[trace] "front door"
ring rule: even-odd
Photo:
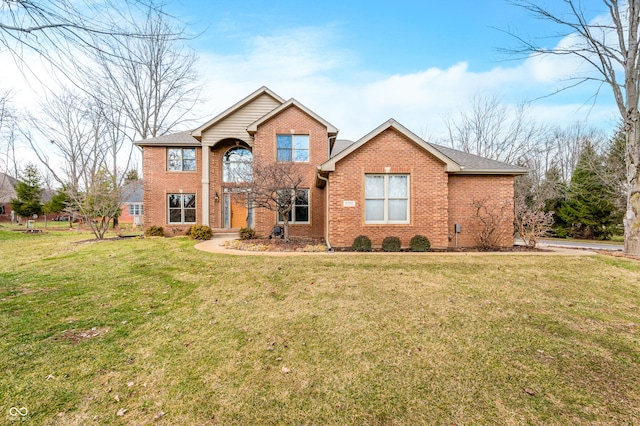
[[[242,199],[244,197],[234,197],[232,193],[225,193],[223,206],[224,210],[223,214],[224,222],[224,228],[243,228],[247,226],[247,210],[246,201]]]

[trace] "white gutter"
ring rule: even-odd
[[[326,191],[325,202],[326,206],[325,217],[325,243],[326,241],[328,251],[332,251],[332,249],[329,240],[329,183],[328,179],[320,175],[319,169],[316,176],[321,180],[325,181],[326,185]]]

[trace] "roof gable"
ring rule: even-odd
[[[301,110],[318,122],[325,126],[327,128],[327,132],[334,135],[338,133],[338,129],[330,123],[302,104],[295,99],[292,98],[281,104],[281,105],[255,121],[247,127],[247,132],[254,134],[259,126],[276,116],[290,107],[294,106]]]
[[[393,119],[390,119],[360,139],[339,152],[326,162],[319,166],[320,171],[335,171],[335,165],[338,162],[389,128],[392,128],[400,133],[421,147],[426,151],[444,163],[446,172],[455,172],[461,170],[460,165],[426,142]]]
[[[285,103],[284,99],[273,92],[265,86],[264,86],[241,100],[229,108],[202,125],[192,131],[191,135],[196,138],[202,137],[202,133],[222,120],[228,117],[237,111],[241,109],[265,93],[270,96],[280,104]]]

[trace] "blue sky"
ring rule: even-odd
[[[444,133],[444,117],[453,117],[468,104],[474,95],[487,94],[499,96],[505,104],[513,105],[543,97],[566,85],[568,75],[587,72],[586,68],[569,59],[528,60],[506,54],[499,49],[516,46],[516,40],[506,32],[512,32],[527,38],[540,38],[546,47],[553,47],[562,40],[560,29],[547,22],[539,20],[504,0],[486,0],[474,2],[443,1],[328,1],[316,2],[282,1],[271,2],[242,0],[230,2],[217,0],[196,2],[186,1],[171,3],[169,10],[191,25],[191,30],[202,34],[192,43],[201,55],[201,73],[207,82],[203,107],[199,112],[205,117],[213,115],[264,84],[285,98],[295,97],[341,129],[341,137],[356,139],[387,119],[393,117],[421,136],[437,139]],[[529,108],[535,119],[553,125],[585,121],[590,125],[608,130],[615,125],[616,111],[607,86],[594,106],[592,96],[595,88],[592,84],[533,102]],[[598,0],[582,1],[590,19],[603,13],[603,4]],[[545,2],[556,6],[561,2]]]
[[[172,1],[167,4],[167,10],[188,24],[190,32],[201,34],[190,43],[199,55],[198,70],[204,84],[202,102],[191,114],[202,123],[265,84],[284,98],[295,98],[338,127],[342,138],[357,139],[389,118],[394,118],[420,136],[437,143],[445,134],[445,118],[453,118],[468,106],[473,96],[482,95],[498,96],[508,107],[543,97],[529,106],[532,119],[551,125],[567,125],[586,120],[587,125],[609,130],[616,125],[617,112],[608,87],[604,87],[597,103],[593,104],[594,85],[577,88],[555,96],[545,97],[568,84],[567,76],[586,73],[590,70],[571,58],[516,58],[500,52],[500,48],[515,47],[515,40],[504,31],[510,31],[525,37],[541,37],[547,48],[562,42],[557,27],[536,19],[504,0],[456,1],[377,1],[325,0],[316,2],[240,0]],[[0,85],[17,87],[26,104],[29,90],[21,86],[19,74],[6,71],[0,74]],[[590,20],[603,13],[602,0],[582,0]],[[540,0],[555,7],[563,3],[557,0]]]

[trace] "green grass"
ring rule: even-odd
[[[328,255],[277,257],[215,255],[194,250],[194,242],[184,238],[160,238],[80,243],[91,235],[65,232],[30,235],[0,230],[0,391],[0,424],[9,418],[10,407],[27,407],[31,424],[456,424],[631,424],[640,422],[640,262],[606,257],[495,256],[375,255]]]

